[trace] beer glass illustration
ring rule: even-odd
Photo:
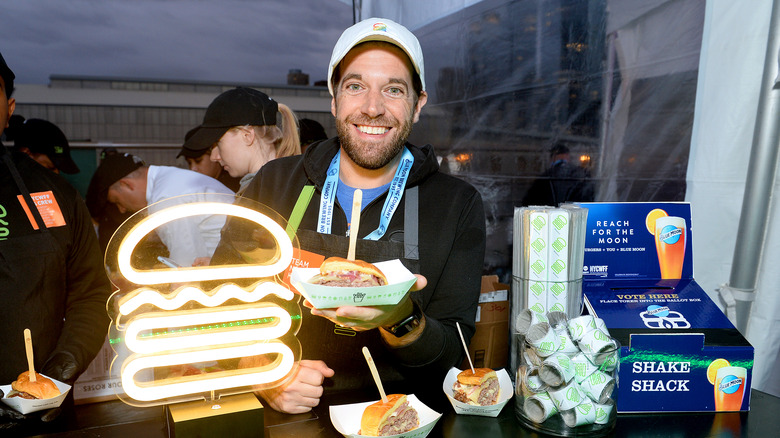
[[[727,366],[718,369],[716,376],[714,388],[715,411],[738,411],[741,409],[745,388],[747,369],[742,367]]]
[[[687,236],[685,219],[681,217],[668,216],[657,218],[655,222],[655,241],[661,274],[661,279],[680,279],[684,262]]]

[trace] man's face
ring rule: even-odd
[[[15,109],[15,98],[6,98],[6,85],[3,79],[0,76],[0,134],[2,134],[4,130],[8,125],[8,122]]]
[[[393,45],[377,43],[365,43],[355,48],[345,56],[340,65],[341,77],[332,102],[332,112],[335,117],[341,145],[351,160],[360,166],[369,169],[379,169],[387,165],[398,155],[410,133],[413,125],[419,118],[420,111],[427,100],[426,92],[422,92],[415,105],[415,97],[412,85],[412,66],[408,58],[401,49]]]
[[[139,211],[147,206],[145,189],[142,190],[138,185],[127,183],[126,180],[120,180],[109,188],[107,196],[109,202],[116,205],[120,213],[133,213]]]
[[[187,162],[190,170],[215,178],[219,176],[222,170],[222,166],[218,163],[210,160],[211,151],[210,151],[196,158],[186,157]]]
[[[48,155],[40,153],[30,152],[29,151],[28,155],[41,165],[55,173],[59,173],[59,171],[55,164],[52,162]]]

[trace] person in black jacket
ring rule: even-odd
[[[594,202],[594,186],[589,172],[584,168],[570,162],[570,151],[565,145],[557,144],[550,149],[550,167],[533,182],[523,199],[522,205],[526,206],[535,205],[556,207],[565,202]]]
[[[42,166],[21,151],[10,151],[0,142],[0,303],[0,340],[3,356],[0,366],[0,384],[7,385],[28,369],[23,331],[28,327],[32,334],[35,371],[71,385],[89,365],[104,343],[109,323],[106,305],[111,289],[102,261],[96,235],[86,206],[76,189],[60,176]],[[14,76],[0,53],[0,134],[7,125],[15,106],[12,96]],[[24,416],[2,405],[0,409],[0,429],[10,429],[26,423],[25,432],[32,432],[36,426],[32,421],[39,418],[45,421],[57,417],[58,409]],[[72,391],[65,402],[64,407],[72,406]]]
[[[373,381],[360,349],[368,346],[385,386],[409,379],[406,386],[425,402],[438,407],[448,402],[441,388],[445,374],[465,358],[456,323],[461,327],[466,343],[473,337],[485,250],[485,217],[481,195],[472,185],[441,172],[432,146],[417,147],[406,141],[427,100],[422,51],[415,36],[404,27],[386,19],[370,18],[347,29],[336,44],[329,67],[328,82],[333,99],[331,105],[339,136],[312,144],[301,157],[280,158],[264,165],[250,184],[244,196],[270,207],[292,223],[300,222],[296,234],[302,250],[318,257],[347,256],[349,232],[357,232],[356,259],[373,262],[397,259],[419,277],[416,285],[396,306],[344,306],[334,309],[314,309],[304,313],[298,337],[302,345],[302,359],[296,375],[287,384],[258,392],[273,409],[289,413],[304,413],[318,404],[323,392],[372,387]],[[227,225],[211,265],[238,261],[239,254],[230,244],[231,224]],[[349,230],[354,190],[363,190],[359,230]],[[307,204],[305,194],[314,192]]]

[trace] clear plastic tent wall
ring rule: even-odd
[[[424,51],[429,100],[410,138],[414,144],[432,143],[440,158],[443,170],[468,180],[479,189],[484,199],[488,218],[488,248],[485,271],[498,274],[504,281],[510,276],[513,208],[521,205],[532,184],[551,164],[550,148],[560,143],[570,150],[570,161],[588,170],[597,201],[684,201],[687,163],[693,119],[699,54],[704,14],[704,1],[640,0],[559,0],[405,1],[363,1],[357,18],[386,17],[407,25],[419,38]]]
[[[488,215],[488,249],[485,273],[497,273],[506,281],[511,274],[512,210],[519,205],[536,176],[549,165],[548,149],[557,142],[564,142],[590,171],[596,187],[596,201],[690,201],[693,205],[695,278],[717,303],[717,286],[727,282],[733,256],[754,128],[772,1],[730,2],[695,0],[410,0],[379,1],[357,0],[357,18],[386,17],[404,24],[420,37],[426,59],[426,76],[431,96],[411,140],[417,144],[432,143],[440,156],[444,170],[468,180],[482,192]],[[773,365],[780,356],[779,301],[772,287],[780,281],[780,271],[772,264],[780,250],[778,227],[770,220],[758,280],[758,288],[746,336],[756,349],[753,388],[780,396],[780,371]],[[780,204],[774,201],[770,214],[776,218]]]

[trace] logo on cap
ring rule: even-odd
[[[373,30],[376,31],[387,31],[387,27],[384,23],[378,22],[373,25]]]

